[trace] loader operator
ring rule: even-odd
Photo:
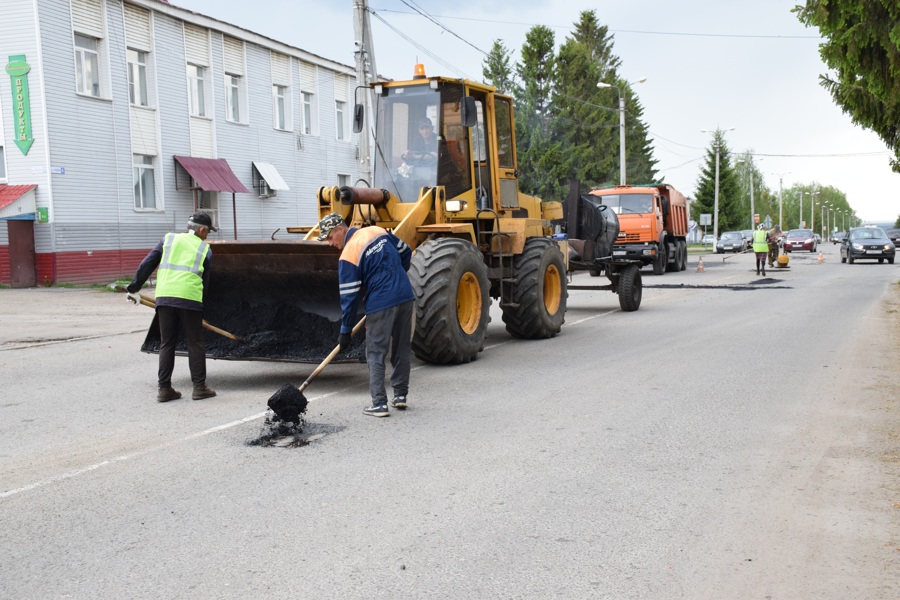
[[[349,347],[358,305],[362,297],[366,316],[366,355],[370,375],[369,389],[373,404],[363,410],[364,414],[377,417],[389,416],[385,383],[385,364],[389,348],[392,368],[390,379],[393,390],[392,406],[399,410],[406,410],[409,387],[412,318],[414,294],[406,272],[409,268],[412,251],[410,247],[391,233],[380,227],[348,228],[339,213],[330,213],[320,220],[318,240],[341,250],[338,272],[342,316],[339,339],[340,350],[344,351]]]
[[[192,400],[199,400],[216,396],[216,392],[206,385],[206,361],[204,341],[202,336],[203,298],[208,282],[211,251],[205,240],[210,231],[217,231],[208,213],[196,212],[188,221],[186,233],[168,233],[142,261],[127,289],[129,301],[139,305],[139,290],[157,267],[156,306],[160,336],[157,402],[166,402],[181,398],[182,394],[171,385],[179,325],[183,328],[188,346],[188,361],[193,387]]]
[[[401,157],[404,164],[398,169],[398,175],[406,180],[406,189],[400,191],[404,201],[417,197],[413,192],[423,185],[435,185],[438,151],[438,140],[432,122],[429,118],[422,118],[418,124],[418,136],[414,138],[409,149],[404,152]]]

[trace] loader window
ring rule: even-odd
[[[420,188],[436,186],[441,130],[439,110],[439,93],[426,85],[412,85],[403,87],[388,87],[384,96],[379,97],[376,127],[375,187],[385,188],[404,202],[417,201]]]
[[[513,141],[513,130],[510,100],[503,98],[496,98],[495,105],[497,128],[497,136],[499,167],[503,169],[515,169],[516,165],[515,156],[515,149]]]

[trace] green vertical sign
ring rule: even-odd
[[[34,141],[32,131],[28,79],[30,68],[25,59],[25,55],[10,55],[6,70],[10,76],[13,101],[14,117],[14,140],[23,155],[27,154]]]

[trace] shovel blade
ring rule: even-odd
[[[284,422],[288,422],[299,423],[301,419],[301,414],[305,413],[307,408],[308,402],[302,392],[296,386],[289,384],[285,384],[269,398],[267,405],[274,413],[278,419]]]

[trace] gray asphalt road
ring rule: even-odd
[[[12,598],[295,598],[896,598],[900,589],[900,470],[897,353],[900,266],[840,263],[830,246],[821,265],[813,255],[793,257],[790,269],[757,278],[749,256],[705,256],[705,273],[694,270],[657,277],[644,270],[644,303],[637,313],[622,313],[610,292],[571,291],[564,332],[549,341],[520,341],[507,336],[496,311],[484,354],[470,366],[438,367],[414,362],[411,409],[382,420],[363,416],[368,381],[364,365],[331,365],[308,390],[311,444],[290,449],[246,445],[263,432],[264,401],[285,382],[300,383],[314,366],[210,361],[209,382],[221,395],[208,401],[154,402],[156,358],[138,352],[151,311],[126,305],[121,295],[79,290],[0,290],[0,367],[3,377],[0,432],[0,596]],[[186,359],[178,359],[174,386],[189,389]]]

